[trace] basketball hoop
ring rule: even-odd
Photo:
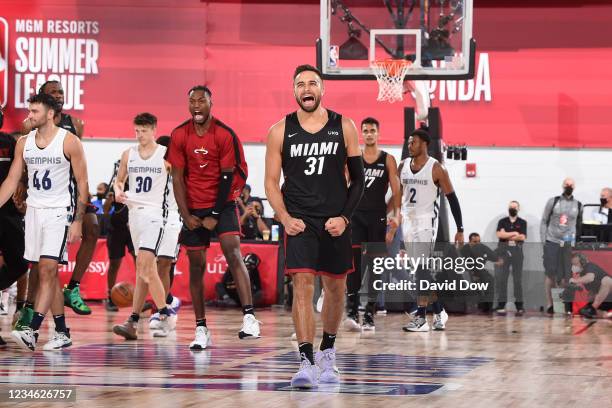
[[[376,76],[379,86],[378,101],[387,101],[390,103],[403,100],[404,87],[403,86],[404,79],[412,63],[406,60],[386,59],[384,60],[375,60],[370,62],[370,67]]]

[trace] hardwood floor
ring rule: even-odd
[[[289,380],[298,367],[296,344],[289,339],[293,331],[290,312],[277,308],[258,311],[257,318],[262,321],[262,338],[258,340],[239,340],[237,335],[242,319],[240,311],[208,309],[207,321],[213,335],[213,347],[200,352],[191,352],[187,346],[193,338],[193,312],[185,306],[180,310],[177,330],[166,339],[153,338],[148,329],[148,317],[141,321],[138,341],[127,342],[111,333],[111,325],[124,321],[129,313],[126,308],[118,313],[107,313],[101,304],[93,304],[92,316],[77,316],[70,312],[67,316],[74,345],[63,352],[22,352],[10,337],[10,316],[0,317],[1,334],[8,343],[0,352],[0,394],[24,385],[76,385],[77,403],[29,403],[28,406],[131,407],[178,407],[203,406],[263,408],[288,407],[370,407],[391,408],[422,404],[432,407],[533,407],[608,406],[612,400],[612,320],[588,322],[576,317],[568,321],[562,317],[549,318],[536,313],[522,316],[450,316],[445,332],[405,333],[400,328],[407,322],[404,315],[377,316],[375,333],[352,333],[341,331],[336,342],[338,350],[337,364],[341,372],[341,386],[307,391],[290,390]],[[40,350],[51,333],[46,321],[41,329]],[[13,406],[4,400],[0,406]]]

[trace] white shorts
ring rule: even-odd
[[[139,250],[144,250],[149,251],[157,255],[163,237],[164,225],[163,210],[149,207],[136,207],[129,210],[129,228],[135,252],[137,255]]]
[[[25,245],[24,258],[30,262],[39,262],[40,258],[46,258],[55,260],[59,263],[66,264],[68,260],[67,251],[67,246],[68,234],[72,212],[67,208],[37,208],[28,206],[26,211],[25,220]]]
[[[421,218],[402,218],[402,234],[408,256],[415,257],[423,256],[428,257],[432,254],[437,235],[438,225],[438,221],[437,217],[425,217]]]
[[[177,260],[180,247],[178,243],[179,235],[183,225],[182,220],[178,212],[179,211],[169,211],[168,217],[166,222],[162,239],[157,255],[159,257],[171,258],[175,261]]]

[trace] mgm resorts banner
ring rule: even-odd
[[[571,244],[535,243],[512,244],[496,243],[466,243],[461,246],[445,243],[406,243],[401,250],[391,250],[383,243],[361,243],[361,268],[362,274],[361,297],[371,302],[383,303],[393,310],[410,310],[420,296],[436,296],[446,303],[461,303],[461,311],[480,309],[484,311],[512,302],[528,309],[538,309],[546,305],[544,286],[545,277],[549,277],[558,288],[552,291],[554,303],[571,302],[581,304],[602,296],[605,302],[612,302],[612,293],[602,293],[606,285],[601,284],[604,279],[612,280],[612,249],[606,244],[592,244],[576,247]]]

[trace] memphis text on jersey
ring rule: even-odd
[[[61,157],[24,157],[26,164],[32,165],[36,165],[53,164],[58,165],[62,163],[62,161]]]
[[[135,166],[134,166],[129,166],[128,172],[131,173],[146,173],[161,174],[162,172],[162,168],[160,167]]]

